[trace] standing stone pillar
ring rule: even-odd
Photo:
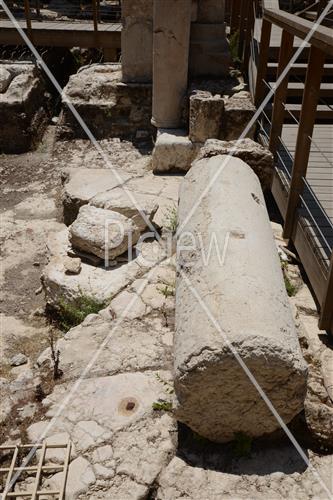
[[[122,0],[122,22],[123,26],[121,38],[122,52],[122,64],[123,82],[128,83],[150,83],[152,80],[152,58],[153,36],[153,0]]]
[[[154,0],[153,58],[153,111],[152,124],[159,128],[178,128],[181,124],[182,109],[183,99],[187,90],[189,49],[192,8],[192,0]]]

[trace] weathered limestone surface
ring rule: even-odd
[[[225,23],[220,23],[214,24],[203,22],[192,23],[191,30],[190,52],[189,65],[189,73],[191,77],[210,77],[219,78],[227,75],[231,62],[230,53],[225,30]]]
[[[118,256],[130,249],[136,244],[140,236],[140,229],[134,224],[132,220],[119,213],[88,205],[84,205],[80,210],[77,218],[70,227],[70,241],[73,248],[86,253],[95,255],[103,260],[107,255],[110,260],[114,260]]]
[[[21,153],[33,148],[40,138],[45,128],[47,121],[47,115],[43,106],[45,87],[42,78],[35,65],[26,63],[21,65],[20,63],[14,64],[9,63],[0,65],[0,114],[2,126],[0,132],[0,153]]]
[[[205,195],[193,218],[185,224],[183,231],[193,233],[197,248],[188,236],[178,241],[180,274],[177,285],[176,307],[175,360],[175,388],[177,397],[176,416],[199,434],[213,441],[224,442],[232,440],[236,431],[255,437],[273,432],[279,425],[229,349],[227,339],[240,355],[285,422],[289,421],[303,409],[306,388],[307,368],[301,353],[292,316],[260,184],[250,167],[238,159],[231,159]],[[217,157],[196,162],[185,178],[180,194],[179,220],[181,224],[226,157]],[[222,330],[218,330],[189,288],[187,280],[191,282]],[[213,241],[213,248],[208,263],[204,264],[202,249],[208,248]],[[188,238],[189,250],[183,249]]]
[[[192,0],[187,0],[154,0],[154,7],[153,63],[153,105],[152,124],[158,128],[179,128],[181,123],[183,99],[186,93],[188,78],[188,64],[191,18]]]
[[[132,82],[136,83],[141,82],[152,82],[152,72],[153,30],[153,0],[138,0],[134,2],[131,0],[123,0],[122,5],[122,65],[123,81],[127,83]]]
[[[152,221],[158,208],[156,196],[139,193],[119,187],[98,194],[90,200],[90,204],[92,206],[109,210],[116,212],[132,220],[142,233],[147,227],[147,221]]]
[[[86,134],[66,105],[66,98],[71,101],[96,138],[117,137],[127,137],[136,139],[139,131],[148,132],[152,130],[150,122],[151,116],[151,102],[152,98],[151,85],[146,83],[128,84],[122,82],[122,76],[120,64],[95,64],[88,67],[84,67],[76,74],[71,77],[63,92],[62,101],[62,114],[59,122],[58,133],[59,137],[68,139],[77,138],[86,138]]]
[[[103,314],[88,316],[82,324],[70,330],[57,344],[57,348],[61,353],[60,367],[63,372],[62,381],[75,380],[81,375],[83,368],[90,362],[92,355],[104,341],[106,345],[99,356],[98,362],[93,365],[85,378],[100,377],[114,375],[123,372],[131,372],[145,370],[172,369],[172,334],[168,328],[163,325],[160,318],[152,315],[135,319],[124,318],[119,327],[115,328],[116,323],[107,309]],[[51,358],[50,347],[39,356],[37,363],[43,370],[46,364],[51,366]]]
[[[213,95],[209,92],[199,91],[190,97],[189,128],[189,137],[193,143],[194,142],[204,143],[208,138],[219,138],[220,136],[224,111],[224,99],[219,95]]]
[[[188,171],[195,156],[198,150],[198,146],[192,143],[185,130],[179,129],[160,129],[157,134],[157,138],[153,152],[152,157],[153,173],[160,173],[172,171]]]
[[[122,184],[130,178],[128,174],[119,169],[114,168],[110,169],[104,168],[68,168],[63,171],[63,177],[64,187],[63,196],[64,218],[64,222],[68,225],[74,222],[78,214],[80,207],[86,204],[95,196],[99,193],[106,191]]]
[[[274,168],[274,159],[272,154],[268,149],[248,138],[235,141],[224,141],[213,139],[208,139],[200,150],[196,159],[199,160],[206,158],[210,158],[219,155],[231,155],[242,160],[250,166],[258,177],[264,191],[270,189]]]
[[[73,472],[68,485],[69,498],[131,500],[147,497],[151,485],[169,461],[170,455],[174,453],[176,444],[176,423],[171,416],[162,412],[155,412],[152,407],[153,403],[166,397],[164,385],[161,380],[170,382],[170,373],[162,370],[158,372],[132,373],[122,373],[112,376],[85,379],[81,382],[79,393],[57,418],[52,428],[48,431],[47,436],[51,437],[55,434],[66,433],[70,436],[78,456],[71,463],[69,476]],[[41,433],[45,431],[50,419],[56,414],[59,405],[71,389],[74,382],[69,382],[57,386],[53,392],[43,403],[47,411],[46,420],[35,423],[28,428],[28,436],[31,441],[39,440]],[[58,473],[45,481],[44,486],[50,488],[59,485],[62,473]]]
[[[242,91],[235,94],[225,101],[225,116],[223,128],[223,138],[230,141],[239,139],[241,135],[251,120],[256,110],[251,98],[250,92]],[[245,136],[253,139],[255,130],[255,125],[254,123]]]
[[[122,290],[136,280],[140,278],[162,258],[164,251],[156,241],[150,242],[143,242],[140,246],[140,253],[136,256],[135,252],[132,260],[109,270],[82,262],[80,274],[75,275],[66,273],[65,262],[68,252],[72,252],[69,241],[68,235],[69,229],[65,227],[62,231],[50,236],[47,245],[50,252],[50,261],[44,269],[41,279],[47,302],[50,306],[57,308],[61,301],[70,302],[74,301],[83,294],[96,300],[107,303]]]

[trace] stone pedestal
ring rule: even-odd
[[[189,48],[192,7],[192,0],[154,0],[153,65],[153,113],[152,124],[160,128],[178,128],[181,124],[181,120],[183,100],[187,89]]]
[[[224,18],[225,3],[224,0],[198,0],[196,21],[191,25],[191,41],[190,50],[189,73],[191,77],[208,77],[217,78],[222,77],[227,73],[231,62],[228,44],[226,38]]]
[[[153,36],[153,0],[122,0],[122,21],[123,25],[122,32],[122,60],[123,82],[128,83],[148,83],[152,81],[152,58]]]
[[[198,14],[197,21],[201,23],[210,23],[214,24],[219,23],[224,23],[225,7],[225,0],[198,0]]]

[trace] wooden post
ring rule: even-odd
[[[275,155],[277,151],[279,142],[279,138],[281,135],[283,126],[285,111],[285,104],[287,99],[289,75],[289,70],[288,72],[276,90],[274,99],[270,137],[269,146],[270,151]],[[279,55],[279,60],[277,74],[277,79],[280,77],[288,65],[292,56],[294,36],[284,30],[282,33],[281,45]]]
[[[272,26],[270,22],[264,19],[263,18],[261,37],[259,51],[259,59],[258,63],[257,72],[255,92],[255,104],[258,108],[263,100],[266,93],[266,86],[264,82],[267,72],[267,68],[269,59],[270,43]]]
[[[27,34],[30,39],[32,38],[32,27],[30,13],[30,5],[29,0],[24,0],[25,17],[26,19]]]
[[[230,29],[230,33],[231,35],[238,31],[239,31],[240,25],[240,8],[241,0],[232,0],[231,11]]]
[[[93,16],[94,31],[97,32],[98,30],[98,19],[97,4],[97,0],[92,0]]]
[[[333,335],[333,253],[332,251],[329,273],[328,272],[327,286],[326,291],[321,309],[321,312],[319,324],[319,328],[325,330],[329,330]]]
[[[283,235],[286,240],[291,237],[295,222],[295,217],[299,202],[299,198],[303,190],[303,182],[302,178],[306,176],[307,167],[308,163],[311,146],[311,139],[315,122],[317,105],[320,93],[320,87],[325,60],[325,53],[316,47],[311,46],[303,98],[299,125],[291,180]]]

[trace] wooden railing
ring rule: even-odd
[[[41,22],[43,21],[41,6],[40,0],[24,0],[24,14],[26,25],[27,33],[30,39],[31,38],[33,29],[32,22],[35,19]],[[98,33],[98,27],[101,20],[101,11],[100,0],[91,0],[91,22],[93,23],[94,31]],[[120,0],[118,0],[118,4],[114,7],[118,7],[119,13],[119,20],[120,18],[121,4]]]
[[[249,46],[254,33],[255,18],[261,17],[261,35],[254,96],[255,104],[259,106],[268,92],[266,77],[270,52],[270,42],[273,24],[282,29],[282,34],[276,80],[280,79],[279,84],[275,92],[271,117],[268,146],[276,158],[281,141],[282,131],[286,112],[285,107],[287,100],[289,76],[289,63],[295,51],[294,44],[295,37],[303,40],[308,38],[309,33],[313,28],[312,22],[276,8],[271,8],[272,3],[276,5],[276,2],[263,2],[263,8],[259,10],[258,2],[250,0],[240,0],[233,3],[230,18],[230,28],[231,34],[239,32],[239,56],[245,68],[248,67],[250,50]],[[288,239],[295,243],[297,227],[300,220],[299,209],[302,203],[308,165],[324,66],[326,58],[333,56],[333,38],[331,29],[320,25],[312,34],[311,38],[307,41],[309,53],[308,64],[304,86],[303,97],[298,127],[297,138],[284,214],[284,238]],[[320,328],[333,333],[333,253],[331,249],[329,270],[319,276],[309,256],[302,262],[315,291],[320,290],[316,294],[320,304]]]

